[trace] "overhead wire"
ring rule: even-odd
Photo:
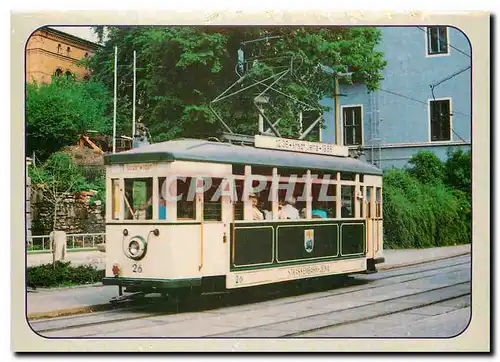
[[[423,105],[428,106],[428,102],[421,101],[415,98],[411,97],[392,91],[380,88],[376,89],[393,95],[413,101]],[[470,118],[470,115],[462,113],[463,112],[454,111],[453,110],[452,115],[457,114]],[[452,132],[465,143],[467,143],[467,141],[465,141],[463,137],[461,137],[452,127]]]

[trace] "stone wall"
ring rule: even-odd
[[[58,205],[56,224],[56,230],[64,231],[68,234],[87,233],[100,233],[105,232],[105,207],[100,201],[90,202],[90,198],[94,192],[88,192],[86,193],[79,193],[66,198]],[[43,199],[40,193],[35,193],[32,197],[31,203],[32,213],[32,235],[47,235],[52,231],[54,206],[49,202]]]

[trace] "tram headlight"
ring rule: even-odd
[[[140,252],[140,248],[139,244],[136,240],[132,240],[129,244],[128,249],[129,249],[129,253],[133,256],[138,256],[136,255]]]
[[[124,251],[127,256],[128,257],[134,260],[141,260],[145,256],[147,248],[147,244],[145,240],[140,236],[136,236],[124,241]]]

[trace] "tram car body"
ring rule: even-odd
[[[106,273],[103,284],[125,287],[125,291],[172,293],[183,290],[217,291],[340,274],[376,271],[375,264],[383,262],[382,171],[372,165],[347,156],[347,149],[340,146],[257,136],[255,147],[201,140],[185,139],[159,143],[105,156],[107,189],[106,216]],[[300,218],[283,218],[283,202],[291,194],[299,201],[294,205]]]

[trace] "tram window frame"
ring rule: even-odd
[[[307,219],[307,201],[309,196],[307,192],[307,183],[303,176],[301,175],[296,178],[291,191],[286,188],[281,187],[282,184],[290,184],[290,177],[287,176],[279,178],[279,181],[277,193],[277,200],[274,201],[278,203],[278,215],[276,215],[278,220],[303,220]],[[286,202],[290,197],[294,197],[296,202],[293,206],[298,211],[299,217],[298,219],[293,219],[283,218],[282,211],[283,207],[285,206]],[[300,189],[301,190],[297,191],[297,185],[300,185]],[[304,192],[307,193],[304,198]]]
[[[354,218],[355,216],[355,202],[356,204],[355,186],[353,185],[348,185],[342,184],[341,187],[340,199],[341,205],[341,213],[340,218]],[[345,214],[343,210],[349,209],[345,204],[345,200],[348,195],[349,197],[350,203],[350,207],[349,214]],[[349,192],[345,192],[343,191],[347,189],[348,189],[352,190]]]
[[[269,179],[269,176],[258,174],[251,173],[253,176],[266,177],[266,184],[263,189],[259,189],[261,180],[255,180],[253,179],[250,188],[247,192],[248,196],[251,194],[254,194],[257,201],[257,207],[262,214],[263,218],[262,220],[256,219],[253,218],[253,208],[251,199],[246,200],[249,206],[244,209],[249,210],[245,216],[245,220],[260,221],[269,221],[273,220],[273,208],[272,187],[273,187],[272,180]],[[272,174],[272,167],[271,172]]]
[[[241,164],[233,164],[232,167],[232,174],[235,175],[244,175],[245,173],[245,165]]]
[[[211,222],[221,222],[222,220],[223,207],[222,206],[222,190],[220,188],[223,182],[223,178],[210,178],[211,184],[209,188],[203,191],[203,220]],[[207,210],[207,206],[215,209],[215,217],[207,218],[208,212],[213,210]],[[214,184],[214,180],[218,180],[218,183]],[[218,199],[214,200],[218,192]]]
[[[124,178],[124,191],[123,195],[125,207],[124,214],[124,220],[153,220],[153,212],[152,208],[153,202],[153,177],[136,177],[132,178]],[[144,183],[145,191],[144,200],[138,200],[143,197],[136,198],[136,192],[142,192],[141,187],[134,189],[140,183]],[[142,211],[144,216],[145,217],[139,217],[138,211]],[[130,197],[130,191],[132,191],[132,195]]]
[[[233,190],[233,198],[232,202],[233,210],[233,221],[240,221],[245,220],[245,215],[244,192],[245,182],[241,179],[235,179],[233,185],[232,184]]]
[[[120,200],[120,199],[122,195],[122,191],[120,185],[120,179],[118,178],[113,178],[115,179],[111,179],[111,219],[114,220],[120,220],[121,215]]]
[[[348,172],[341,172],[340,175],[342,181],[355,181],[356,179],[356,173]]]
[[[157,215],[157,219],[161,221],[167,220],[168,208],[168,202],[169,204],[168,197],[170,191],[164,190],[162,190],[166,182],[166,186],[171,186],[171,184],[168,179],[167,177],[158,177],[158,193],[157,204],[158,210]],[[165,213],[165,217],[161,217],[162,211],[162,204],[163,200],[165,204],[164,207]]]
[[[328,182],[321,179],[314,179],[311,186],[311,198],[312,202],[311,209],[311,213],[315,210],[322,210],[327,212],[327,218],[316,217],[312,214],[311,219],[333,219],[337,218],[336,213],[336,208],[338,200],[337,191],[337,182]],[[326,188],[326,196],[330,197],[334,197],[334,200],[318,200],[320,195],[324,192],[322,188]],[[321,207],[323,203],[327,207],[325,211],[323,207]]]
[[[376,207],[375,214],[376,218],[381,219],[382,217],[382,188],[380,187],[376,187],[375,190],[375,199]]]
[[[251,171],[253,175],[268,176],[272,176],[273,174],[273,167],[269,166],[252,166]]]
[[[372,186],[366,186],[366,196],[365,194],[366,200],[367,218],[370,219],[372,218],[371,201],[373,191],[372,191],[374,187]]]
[[[280,168],[278,169],[278,173],[281,181],[282,178],[288,178],[292,176],[296,176],[298,180],[305,177],[307,173],[307,169],[286,167],[284,168]]]
[[[197,197],[196,193],[197,179],[196,177],[177,177],[176,182],[176,195],[177,199],[176,212],[176,221],[190,221],[197,220]],[[192,211],[192,217],[190,216],[183,215],[180,218],[180,211],[186,209],[182,207],[184,205],[189,205]],[[183,190],[182,194],[180,194],[180,190]],[[189,198],[193,197],[193,200],[189,200]],[[179,187],[181,182],[183,186]],[[188,185],[187,188],[183,185]]]

